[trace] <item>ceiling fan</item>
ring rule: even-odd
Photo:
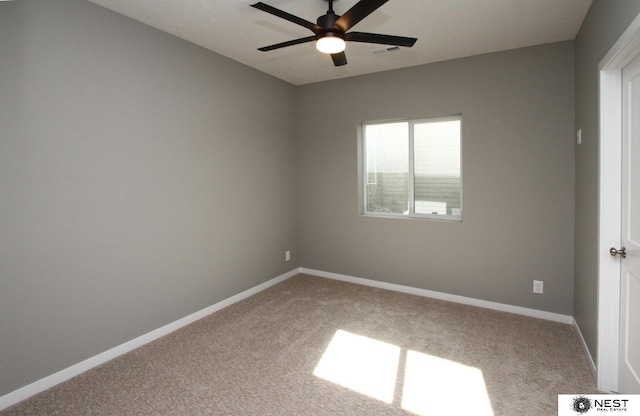
[[[313,41],[316,41],[316,46],[319,51],[331,55],[334,65],[339,66],[346,65],[347,61],[345,53],[345,41],[380,44],[409,47],[413,46],[417,40],[416,38],[361,32],[348,32],[351,28],[380,7],[389,0],[361,0],[341,16],[336,14],[333,9],[333,0],[323,0],[328,2],[328,10],[326,14],[318,17],[316,24],[273,7],[261,2],[256,3],[251,6],[311,30],[315,35],[306,37],[259,48],[260,51],[268,51]]]

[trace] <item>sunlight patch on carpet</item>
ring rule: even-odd
[[[421,416],[446,414],[447,415],[463,415],[472,414],[478,416],[494,416],[483,375],[480,369],[468,366],[453,361],[410,350],[407,353],[405,373],[401,407],[406,410]]]
[[[339,330],[335,334],[330,344],[313,372],[315,376],[347,388],[389,404],[393,402],[400,352],[400,347],[374,339]]]
[[[406,355],[400,407],[405,410],[420,416],[445,414],[450,415],[466,415],[471,413],[478,416],[494,416],[483,375],[480,369],[438,357],[411,350],[406,350]],[[400,359],[403,349],[399,346],[342,330],[337,330],[312,374],[317,377],[389,404],[393,403],[398,376]]]

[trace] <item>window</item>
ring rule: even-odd
[[[362,185],[364,196],[364,214],[370,215],[422,217],[440,219],[461,220],[462,212],[461,155],[461,116],[453,117],[382,123],[364,123],[363,128],[363,176]]]

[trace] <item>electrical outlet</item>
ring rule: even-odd
[[[539,294],[543,294],[543,281],[534,280],[533,283],[533,292]]]
[[[291,254],[289,250],[288,250],[286,251],[285,252],[285,261],[290,261],[291,257]]]

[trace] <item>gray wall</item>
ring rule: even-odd
[[[598,101],[599,91],[599,79],[598,64],[640,11],[640,2],[636,0],[594,0],[590,9],[576,38],[575,58],[576,96],[576,129],[582,129],[582,144],[576,148],[576,228],[575,285],[573,314],[581,330],[592,356],[597,358],[597,325],[598,215],[599,113]]]
[[[572,311],[574,264],[574,43],[570,41],[334,81],[303,86],[296,88],[298,200],[300,264],[305,267],[570,315]],[[370,218],[359,215],[357,176],[357,127],[360,122],[410,117],[433,117],[460,114],[463,126],[463,222],[439,222],[427,220]],[[545,282],[545,295],[532,294],[532,282],[535,278]]]
[[[295,192],[294,87],[198,47],[81,0],[22,0],[0,4],[0,396],[298,267]],[[293,261],[284,263],[284,250],[292,249]]]

